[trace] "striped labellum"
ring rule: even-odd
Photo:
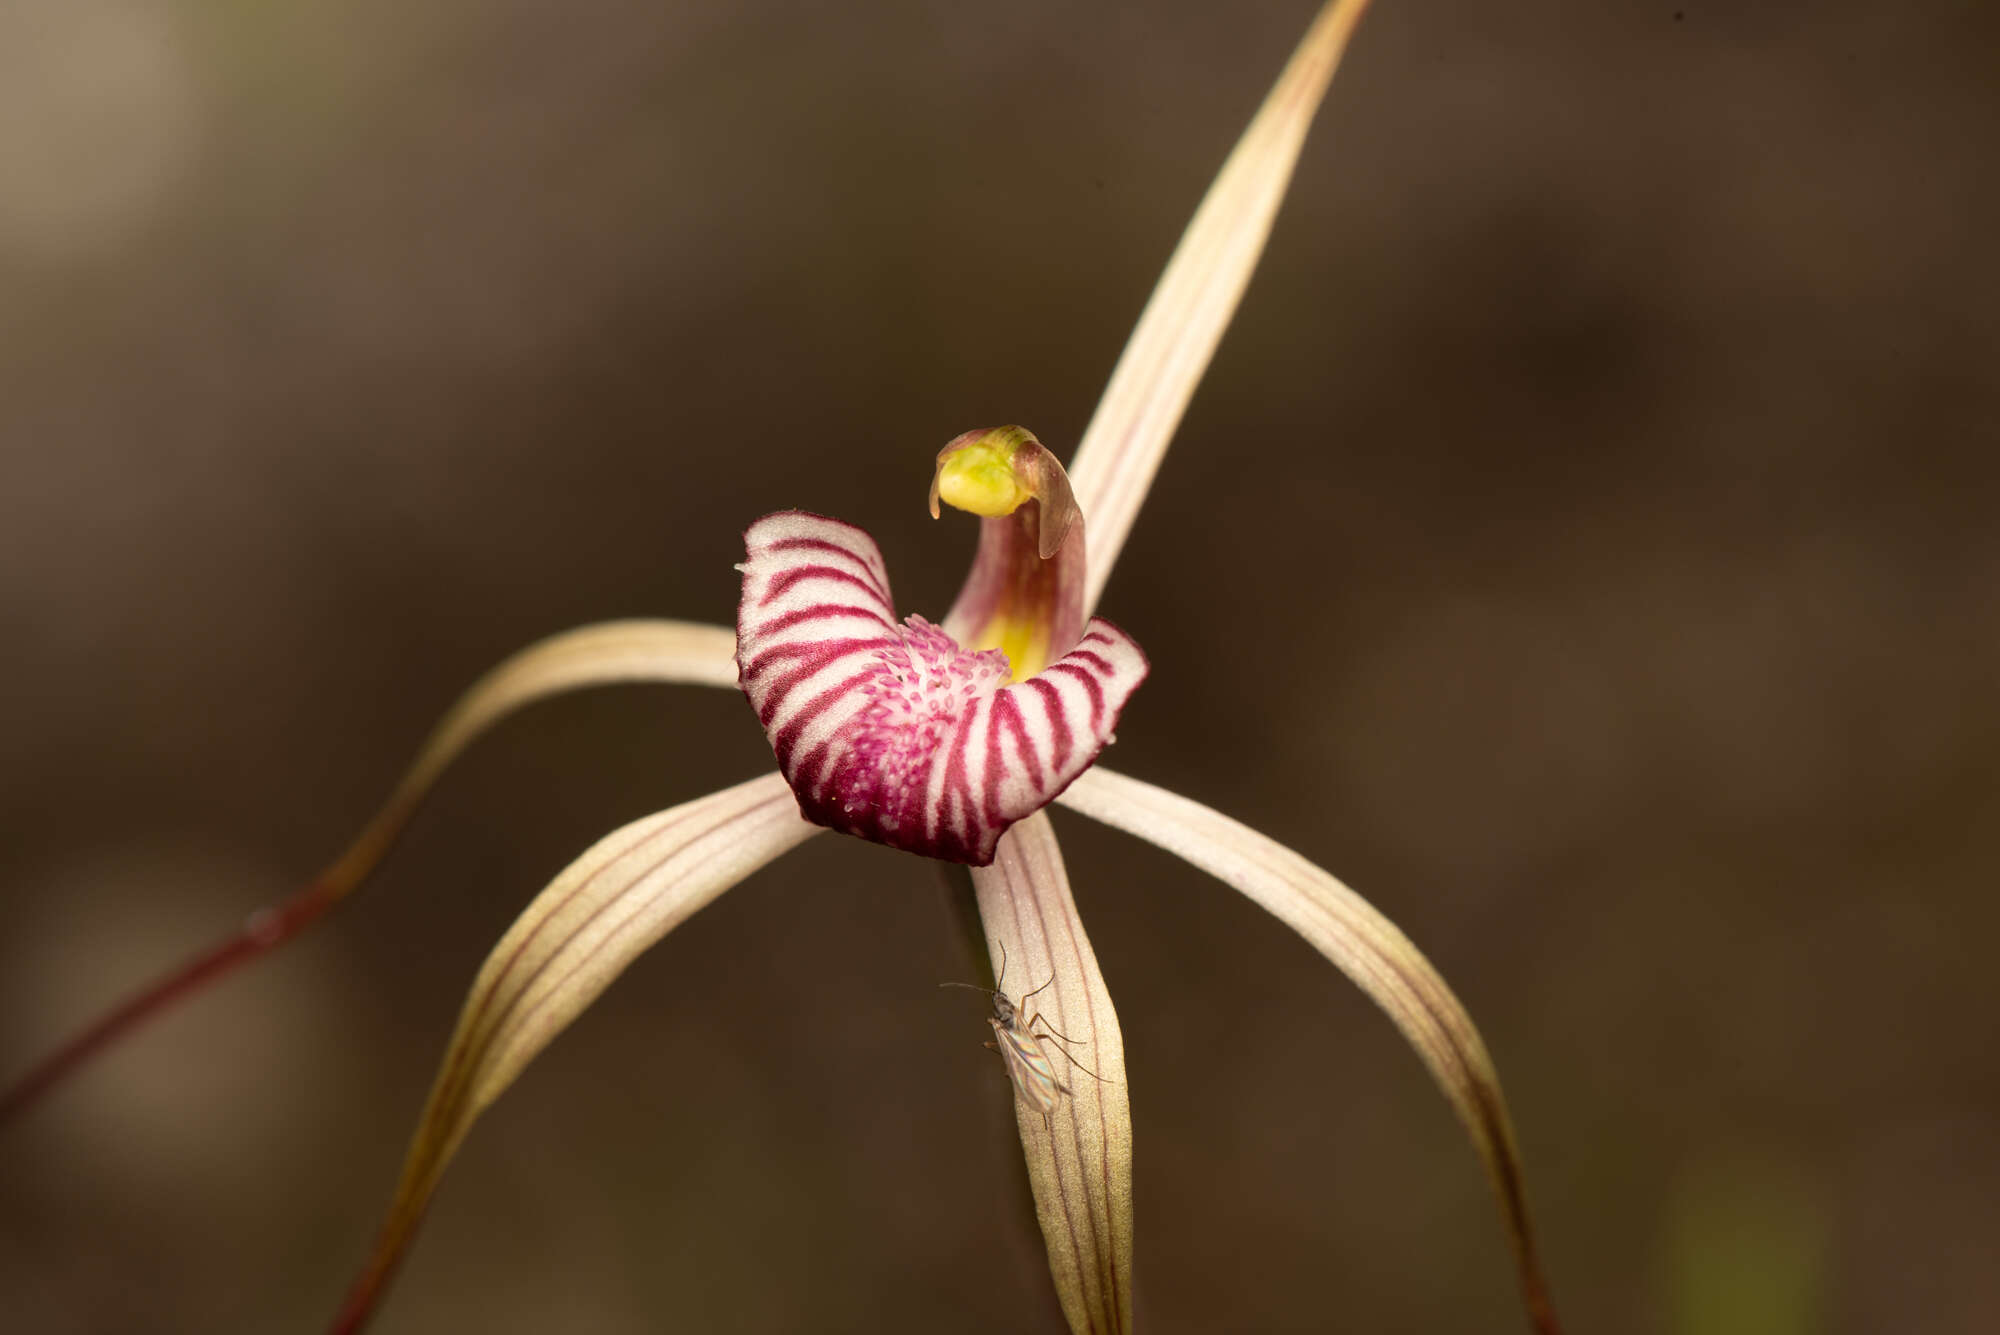
[[[794,510],[759,519],[747,532],[737,650],[739,679],[807,820],[924,856],[977,865],[991,864],[998,839],[1011,824],[1040,809],[1093,763],[1147,669],[1145,656],[1127,634],[1102,619],[1092,619],[1059,657],[1025,680],[1012,680],[1009,656],[998,649],[972,650],[923,617],[895,618],[886,568],[874,541],[859,527]]]
[[[1018,1096],[1047,1121],[1057,1104],[1058,1096],[1072,1092],[1058,1077],[1045,1043],[1053,1046],[1069,1063],[1098,1081],[1104,1079],[1075,1059],[1063,1044],[1077,1042],[1049,1026],[1045,1018],[1028,1009],[1029,1000],[1055,982],[1053,975],[1047,983],[1023,995],[1018,1006],[999,986],[989,989],[966,983],[944,983],[940,987],[956,987],[984,992],[992,998],[993,1013],[987,1019],[996,1037],[984,1045],[998,1052]],[[1005,948],[1002,944],[1002,971],[997,983],[1005,985]]]

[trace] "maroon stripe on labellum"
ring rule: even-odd
[[[1059,690],[1052,682],[1042,677],[1036,677],[1024,684],[1042,698],[1044,711],[1052,733],[1052,767],[1060,772],[1066,765],[1072,745],[1072,736],[1069,726],[1066,709]]]
[[[893,630],[894,622],[876,608],[852,604],[822,603],[784,613],[769,621],[748,629],[745,633],[754,638],[761,638],[821,619],[836,619],[848,616],[862,616],[876,621]]]
[[[999,803],[1004,776],[1004,723],[1006,715],[1011,712],[1011,698],[997,693],[991,702],[981,783],[980,816],[988,826],[998,826],[1005,822]],[[1013,716],[1018,724],[1018,712]]]
[[[856,656],[866,651],[867,645],[828,656],[815,658],[795,667],[772,682],[757,689],[758,699],[756,703],[760,724],[770,729],[784,710],[786,701],[794,690],[842,659]],[[849,681],[864,681],[871,675],[871,669],[863,669]]]
[[[875,669],[864,669],[822,692],[799,708],[792,718],[770,735],[776,757],[781,769],[786,769],[789,780],[791,754],[802,732],[813,723],[828,705],[857,689],[874,674]]]
[[[960,837],[960,831],[951,821],[951,811],[955,799],[968,828],[974,817],[973,794],[966,759],[967,745],[979,708],[976,702],[956,732],[947,760],[939,830],[940,839]]]
[[[889,601],[887,590],[880,586],[880,577],[868,551],[820,538],[791,537],[774,540],[764,546],[763,552],[807,551],[824,552],[846,557],[856,562],[861,568],[861,573],[877,586],[876,591],[885,603]]]
[[[1015,734],[1019,762],[1032,782],[1039,786],[1044,780],[1042,763],[1021,707],[1026,698],[1025,691],[1007,690],[996,696],[996,725],[999,720],[999,706],[1004,702],[1006,719],[1009,729]]]
[[[827,565],[809,565],[789,569],[773,577],[765,589],[758,605],[767,606],[797,584],[812,579],[828,580],[852,585],[878,597],[882,595],[870,580],[852,572]]]
[[[1039,677],[1009,685],[1004,654],[969,650],[920,616],[896,625],[878,550],[862,531],[837,522],[791,512],[762,519],[748,531],[737,650],[740,684],[759,717],[804,815],[816,823],[927,856],[987,865],[1005,828],[1046,803],[1093,761],[1130,695],[1147,673],[1143,652],[1110,623],[1091,621],[1074,647]],[[1063,684],[1059,671],[1082,683],[1082,695]],[[861,589],[862,595],[835,592],[835,584]]]
[[[795,786],[804,785],[813,787],[817,791],[817,780],[833,750],[832,741],[822,741],[802,758],[797,760],[787,777]]]
[[[1115,671],[1113,665],[1106,659],[1094,651],[1079,648],[1064,656],[1065,660],[1077,665],[1087,665],[1103,676],[1112,676]]]
[[[1067,660],[1051,665],[1047,672],[1061,671],[1081,682],[1089,696],[1091,709],[1090,730],[1095,733],[1102,728],[1103,693],[1096,677],[1077,664]]]
[[[788,712],[785,703],[791,693],[829,667],[832,663],[823,661],[803,665],[784,675],[770,686],[759,692],[764,698],[758,707],[760,724],[768,730],[780,723],[782,715],[798,712],[796,707]],[[865,679],[870,669],[862,668],[847,680]]]
[[[1008,766],[1005,759],[1005,734],[1012,733],[1016,743],[1016,762],[1032,786],[1040,787],[1042,781],[1041,768],[1017,703],[1018,695],[1012,691],[1002,691],[994,696],[990,710],[991,723],[989,731],[984,780],[984,813],[989,823],[1005,823],[1005,815],[1000,805]]]
[[[760,676],[771,664],[803,658],[816,671],[840,657],[864,650],[879,649],[893,645],[897,642],[890,636],[858,636],[832,640],[796,639],[762,649],[738,669],[740,678],[748,682]]]
[[[859,544],[844,544],[821,538],[793,536],[771,540],[762,550],[769,552],[800,550],[828,551],[851,557],[866,566],[870,564],[870,550]],[[861,529],[852,528],[865,541],[872,542]],[[837,523],[841,521],[822,521]]]

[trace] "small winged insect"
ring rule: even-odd
[[[1043,1043],[1052,1044],[1070,1063],[1097,1081],[1104,1079],[1075,1059],[1064,1045],[1076,1041],[1049,1026],[1045,1018],[1027,1008],[1031,998],[1054,983],[1053,974],[1048,982],[1021,997],[1019,1006],[999,987],[989,989],[966,983],[943,983],[940,987],[956,987],[985,992],[992,998],[993,1014],[987,1018],[996,1036],[984,1045],[999,1052],[1018,1095],[1047,1120],[1057,1104],[1058,1095],[1072,1093],[1059,1079]],[[1002,943],[1001,973],[997,982],[1004,985],[1006,965],[1005,947]]]

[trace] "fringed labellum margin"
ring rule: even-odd
[[[954,485],[952,460],[1012,466],[998,477],[975,478],[973,503],[990,502],[975,568],[948,621],[949,628],[983,643],[974,649],[920,616],[896,622],[886,569],[874,540],[855,525],[795,510],[766,516],[748,529],[737,639],[738,677],[807,820],[923,856],[983,866],[991,863],[999,837],[1009,826],[1047,804],[1095,760],[1148,668],[1144,654],[1125,632],[1099,618],[1080,624],[1081,518],[1068,506],[1050,559],[1039,551],[1048,520],[1042,496],[1052,494],[1060,469],[1030,434],[1011,428],[959,437],[939,458],[945,499],[959,505],[968,488]]]

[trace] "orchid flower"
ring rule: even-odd
[[[526,649],[477,682],[440,724],[385,807],[342,858],[297,896],[128,1002],[34,1070],[0,1104],[15,1110],[110,1040],[207,979],[295,934],[362,881],[443,769],[488,725],[521,705],[582,686],[640,680],[741,688],[769,739],[779,770],[615,829],[560,873],[501,938],[475,979],[419,1123],[381,1235],[335,1326],[359,1330],[376,1306],[448,1164],[481,1112],[642,952],[734,884],[825,828],[968,868],[992,959],[1037,982],[1038,1015],[1089,1055],[1089,1077],[1070,1080],[1050,1109],[1016,1099],[1018,1128],[1055,1287],[1073,1331],[1131,1330],[1133,1127],[1119,1018],[1075,905],[1046,805],[1053,801],[1160,845],[1236,888],[1299,932],[1385,1010],[1432,1072],[1472,1138],[1501,1202],[1531,1325],[1557,1329],[1528,1221],[1518,1155],[1494,1067],[1475,1028],[1440,977],[1396,927],[1325,870],[1219,812],[1094,764],[1150,667],[1134,637],[1093,613],[1181,416],[1247,285],[1316,110],[1367,0],[1332,0],[1317,18],[1197,211],[1137,325],[1068,470],[1028,430],[1013,426],[966,431],[937,454],[929,498],[981,517],[978,553],[961,593],[940,623],[897,615],[882,555],[866,532],[839,520],[791,510],[749,524],[735,629],[671,621],[622,621],[567,632]]]

